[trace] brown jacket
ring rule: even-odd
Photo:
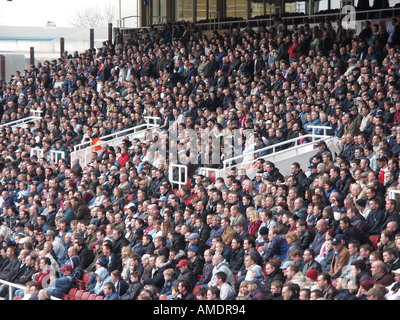
[[[347,265],[350,258],[350,254],[346,247],[342,247],[341,251],[340,251],[335,260],[335,256],[333,259],[329,273],[330,276],[341,276],[343,267]]]
[[[221,235],[222,240],[226,245],[230,246],[232,240],[235,235],[235,233],[234,229],[230,226],[228,226],[227,229],[225,229]]]

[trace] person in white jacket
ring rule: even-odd
[[[388,290],[388,292],[385,296],[386,299],[389,300],[400,300],[400,268],[393,271],[392,272],[394,276],[395,282],[385,288]]]

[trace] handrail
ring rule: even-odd
[[[12,127],[16,125],[19,125],[27,123],[36,121],[41,120],[41,117],[34,116],[31,116],[23,118],[20,119],[5,123],[0,125],[0,128]]]
[[[35,148],[31,148],[30,151],[30,155],[31,157],[36,154],[38,158],[39,159],[43,157],[44,156],[44,152],[43,149],[36,147]]]
[[[9,292],[9,300],[12,300],[13,296],[13,288],[24,290],[26,289],[26,286],[17,284],[3,280],[0,280],[0,284],[3,284],[8,286]],[[62,300],[62,299],[52,296],[50,296],[51,300]]]
[[[171,184],[176,184],[180,187],[177,188],[180,189],[182,185],[186,185],[188,180],[188,169],[186,165],[170,163],[168,172],[169,178],[169,182],[170,180]],[[178,168],[178,179],[176,182],[173,177],[174,175],[174,168]],[[184,179],[182,182],[182,170],[180,169],[184,169]]]
[[[203,22],[196,22],[195,24],[198,26],[218,25],[229,24],[230,26],[235,23],[254,23],[272,21],[271,15],[270,18],[266,18],[254,19],[254,18],[238,20],[228,20],[216,22],[215,21]],[[282,20],[290,20],[300,18],[306,18],[310,20],[314,20],[323,17],[341,16],[345,16],[347,14],[340,11],[338,12],[322,13],[320,14],[315,12],[312,16],[305,12],[304,15],[281,16],[281,12],[278,13]],[[396,11],[400,11],[400,7],[391,7],[391,8],[372,10],[355,11],[356,17],[360,14],[378,13]],[[280,7],[275,7],[275,11],[278,8],[280,12],[280,8]],[[359,19],[360,21],[365,19]]]
[[[316,135],[314,130],[317,129],[321,129],[330,130],[331,128],[332,127],[316,126],[309,126],[309,128],[312,128],[312,133],[294,138],[286,141],[267,146],[261,149],[255,150],[248,152],[242,154],[238,156],[232,157],[223,161],[223,167],[224,171],[227,167],[235,166],[231,165],[232,161],[242,159],[249,156],[265,151],[272,150],[273,153],[275,153],[276,148],[285,145],[289,144],[293,142],[297,145],[298,141],[306,138],[310,138],[312,139],[311,143],[315,142],[315,138],[330,138],[330,136],[326,135],[326,131],[325,130],[324,135]]]
[[[124,130],[113,133],[100,138],[108,141],[103,141],[106,143],[116,138],[127,135],[132,132],[133,133],[137,132],[141,129],[145,130],[150,129],[158,126],[155,124],[150,123],[146,123],[138,126],[128,128]],[[92,141],[88,141],[75,145],[74,148],[74,152],[84,149],[88,147],[92,147]]]

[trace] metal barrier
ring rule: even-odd
[[[169,176],[169,180],[173,186],[174,184],[178,185],[178,189],[187,184],[188,180],[188,169],[186,165],[176,164],[171,164],[170,163],[168,172]],[[178,170],[178,180],[174,180],[174,169],[177,168]],[[182,174],[184,175],[182,178]],[[183,173],[182,171],[183,168]]]
[[[204,177],[208,177],[216,179],[220,177],[221,175],[221,170],[219,169],[212,168],[200,167],[198,170],[198,174],[204,175]],[[213,178],[212,176],[213,174]]]
[[[244,164],[253,163],[258,159],[251,156],[252,156],[258,153],[266,151],[271,151],[268,155],[280,152],[276,150],[276,149],[289,144],[294,143],[294,147],[299,146],[299,141],[305,139],[310,138],[312,141],[306,144],[310,144],[316,143],[316,139],[321,140],[327,140],[331,139],[331,136],[326,135],[326,130],[330,130],[332,127],[316,126],[309,126],[310,130],[311,128],[313,133],[302,136],[295,138],[279,143],[264,147],[264,148],[247,152],[235,157],[232,157],[223,161],[223,170],[225,171],[227,168],[236,166],[239,164],[243,165]],[[324,128],[324,135],[319,135],[315,134],[315,130],[319,130]],[[233,165],[232,163],[233,161],[237,162],[236,160],[241,161],[237,164]],[[249,159],[251,160],[244,161],[242,161],[246,158],[252,157]]]
[[[0,280],[0,284],[6,285],[8,286],[9,294],[9,300],[12,300],[13,298],[13,288],[24,290],[26,289],[26,286],[17,284],[3,280]],[[52,296],[50,296],[51,300],[62,300],[62,299]]]
[[[31,158],[33,155],[37,155],[38,159],[43,158],[44,156],[44,151],[42,149],[38,148],[31,148],[30,152]]]
[[[400,200],[400,190],[389,190],[389,199],[392,199],[398,201]]]
[[[16,126],[20,127],[24,127],[27,123],[30,123],[35,122],[41,120],[41,117],[31,116],[23,118],[14,121],[8,122],[4,124],[0,125],[0,129],[11,127],[12,128]]]
[[[61,159],[65,159],[65,153],[64,151],[50,150],[50,161],[53,163],[58,163],[58,160]]]
[[[149,116],[145,116],[143,117],[147,124],[159,124],[161,122],[161,118],[159,117]]]
[[[124,137],[128,137],[130,139],[137,137],[140,139],[144,138],[146,134],[150,130],[159,130],[159,125],[155,124],[147,123],[142,125],[127,129],[101,138],[102,139],[112,138],[107,140],[99,142],[94,145],[93,146],[92,141],[87,142],[74,146],[74,152],[71,153],[71,159],[78,159],[81,166],[86,166],[92,152],[97,152],[97,149],[101,149],[103,145],[115,146],[119,145]]]
[[[279,6],[273,8],[275,12],[278,10],[278,16],[284,21],[288,21],[288,25],[291,20],[303,19],[307,19],[304,23],[315,23],[321,21],[331,21],[338,18],[345,16],[347,14],[341,12],[341,8],[337,13],[333,11],[328,13],[317,13],[311,14],[308,12],[301,15],[282,16],[281,9]],[[265,25],[271,26],[273,20],[271,14],[271,10],[270,8],[269,17],[262,18],[252,19],[254,18],[239,20],[230,20],[215,22],[216,21],[202,22],[195,23],[196,26],[203,27],[207,29],[211,27],[215,27],[215,29],[223,29],[222,26],[225,25],[230,29],[231,29],[233,25],[247,24],[251,24],[256,26]],[[360,17],[357,21],[364,21],[368,18],[363,17],[364,15],[371,16],[367,19],[374,19],[373,14],[391,13],[392,15],[385,18],[390,18],[396,15],[395,13],[400,12],[400,8],[391,7],[393,8],[373,10],[355,11],[356,18]]]
[[[29,112],[33,115],[26,117],[20,119],[5,123],[0,125],[0,129],[10,127],[12,128],[16,126],[20,127],[24,127],[27,123],[35,122],[43,119],[41,117],[42,110],[37,110],[33,109]]]
[[[148,123],[133,127],[120,131],[101,137],[102,141],[106,141],[103,143],[109,143],[113,140],[117,138],[123,137],[129,134],[137,132],[143,130],[151,129],[155,127],[159,127],[156,124]],[[74,148],[74,152],[87,148],[93,148],[92,141],[87,141],[89,142],[85,142],[75,145]],[[96,146],[97,146],[102,144],[96,144]],[[151,118],[157,118],[155,117],[148,117]],[[150,122],[150,118],[149,121]]]

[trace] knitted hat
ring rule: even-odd
[[[360,285],[363,289],[367,291],[373,287],[374,283],[372,280],[365,280],[361,282]]]
[[[315,281],[317,281],[318,276],[318,272],[314,269],[309,270],[306,274],[306,278],[307,277]]]

